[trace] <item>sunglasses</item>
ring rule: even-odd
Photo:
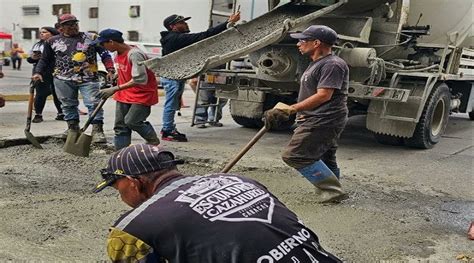
[[[102,169],[100,170],[101,176],[104,180],[105,181],[107,181],[108,185],[112,185],[114,183],[119,179],[128,176],[124,174],[122,174],[112,173],[107,171],[107,169]]]
[[[297,42],[301,43],[305,43],[313,41],[315,41],[315,39],[301,39]]]
[[[79,25],[78,24],[78,22],[72,21],[70,22],[66,22],[61,24],[61,25],[70,27],[75,26]]]
[[[103,179],[108,182],[108,185],[112,185],[116,181],[121,178],[128,176],[133,177],[137,177],[141,175],[134,175],[120,174],[107,171],[107,169],[101,169],[100,172]],[[175,160],[164,161],[159,163],[159,168],[156,170],[160,170],[169,168],[178,164],[184,164],[184,160],[177,160],[173,159]]]

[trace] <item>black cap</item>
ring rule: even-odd
[[[174,167],[185,162],[181,160],[176,160],[173,154],[154,145],[144,144],[135,144],[137,145],[132,145],[115,152],[110,158],[106,169],[101,170],[101,174],[104,180],[98,184],[92,191],[96,193],[113,184],[118,179],[125,176],[137,176],[148,173]]]
[[[332,28],[322,25],[312,25],[300,33],[294,33],[290,34],[291,37],[296,39],[307,40],[316,40],[316,39],[327,44],[332,45],[336,43],[337,38],[337,34]]]
[[[190,17],[186,17],[179,15],[174,14],[164,19],[163,23],[164,27],[168,30],[171,30],[170,26],[177,23],[182,21],[186,21],[192,18]]]

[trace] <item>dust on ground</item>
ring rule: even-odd
[[[473,256],[473,243],[467,239],[459,226],[474,218],[474,203],[470,200],[456,199],[443,195],[427,195],[395,183],[380,183],[370,174],[345,175],[343,183],[350,192],[351,198],[339,205],[325,205],[315,204],[314,188],[290,169],[266,169],[239,166],[232,171],[253,178],[264,184],[292,210],[313,230],[318,234],[323,247],[349,262],[412,260],[431,260],[443,262],[454,262],[459,254]],[[16,261],[30,260],[37,261],[89,261],[106,260],[105,243],[109,226],[129,208],[121,202],[115,190],[109,188],[95,195],[91,191],[100,178],[99,171],[105,165],[111,150],[96,147],[89,158],[80,158],[63,152],[59,143],[53,140],[43,144],[44,150],[35,149],[30,144],[0,149],[0,220],[2,224],[0,231],[0,259]],[[218,165],[210,160],[179,156],[189,161],[179,169],[185,174],[204,174],[219,170]]]

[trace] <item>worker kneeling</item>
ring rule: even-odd
[[[317,235],[301,223],[295,214],[286,207],[262,185],[255,181],[238,175],[222,174],[212,174],[204,176],[185,176],[178,171],[176,165],[184,162],[176,159],[172,153],[148,144],[139,144],[124,148],[112,155],[106,169],[102,170],[103,181],[93,191],[98,192],[108,186],[112,186],[119,191],[123,201],[133,208],[119,219],[111,229],[107,243],[107,252],[112,261],[126,262],[133,260],[144,262],[203,262],[207,263],[246,262],[268,263],[273,262],[342,262],[338,258],[323,249],[320,245]]]

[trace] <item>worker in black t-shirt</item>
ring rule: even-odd
[[[183,162],[175,159],[172,153],[149,144],[137,144],[122,149],[111,156],[106,169],[102,170],[103,181],[94,189],[96,193],[108,186],[112,186],[119,191],[123,201],[133,208],[119,219],[110,230],[106,251],[113,262],[137,261],[141,262],[212,263],[240,263],[255,262],[260,263],[283,262],[342,262],[338,258],[323,249],[320,245],[317,235],[301,223],[295,214],[286,207],[262,185],[255,181],[238,175],[214,174],[203,176],[183,176],[175,166]]]
[[[280,102],[272,109],[265,112],[264,116],[266,129],[277,129],[284,121],[288,121],[290,115],[296,114],[296,122],[298,126],[295,131],[282,156],[283,161],[297,170],[317,188],[318,202],[338,202],[349,197],[343,190],[339,180],[340,170],[336,161],[337,140],[345,127],[348,115],[347,100],[349,77],[349,70],[346,62],[337,56],[332,54],[332,46],[336,43],[337,33],[331,28],[321,25],[314,25],[309,27],[301,33],[290,34],[291,37],[299,40],[297,45],[300,52],[310,57],[311,61],[309,65],[302,75],[297,103],[290,106]]]

